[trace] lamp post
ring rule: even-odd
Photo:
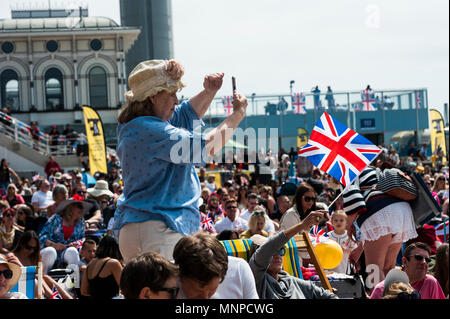
[[[293,90],[292,92],[293,85],[295,82],[296,81],[292,80],[290,82],[290,94],[292,98]]]

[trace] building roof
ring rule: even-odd
[[[64,18],[38,18],[16,19],[10,19],[0,20],[0,32],[15,32],[52,31],[58,31],[81,30],[85,29],[89,30],[124,29],[113,20],[106,17],[84,17],[80,19],[80,17],[68,17]]]

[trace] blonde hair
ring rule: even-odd
[[[264,208],[261,206],[256,206],[248,221],[248,228],[252,231],[254,231],[256,229],[257,223],[259,219],[263,219],[264,221],[264,225],[266,222],[265,217],[265,213],[261,215],[257,215],[253,213],[256,212],[264,212]]]
[[[392,283],[386,291],[384,297],[383,295],[383,299],[396,299],[399,293],[404,292],[408,292],[406,293],[410,294],[415,290],[410,286],[412,285],[401,282],[395,282],[397,283]]]
[[[344,216],[346,221],[348,217],[344,210],[338,210],[334,212],[333,212],[331,216],[331,220],[333,220],[334,216]]]

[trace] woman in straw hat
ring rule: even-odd
[[[196,129],[203,125],[202,118],[222,84],[224,73],[218,73],[205,76],[202,91],[188,100],[179,103],[176,92],[186,85],[180,80],[184,73],[183,65],[174,60],[152,60],[142,62],[133,69],[128,79],[130,90],[125,94],[127,102],[123,107],[119,116],[117,153],[121,161],[124,185],[123,192],[118,201],[115,219],[115,229],[119,231],[119,246],[126,262],[141,253],[151,251],[159,253],[168,259],[172,259],[172,251],[175,244],[183,236],[198,231],[200,224],[200,215],[198,211],[198,203],[201,187],[194,165],[205,166],[206,153],[212,156],[222,148],[244,117],[248,103],[246,98],[235,91],[233,93],[233,113],[214,129],[207,134],[201,134]]]
[[[85,228],[83,215],[92,205],[86,202],[69,199],[64,201],[59,204],[56,210],[56,214],[49,219],[44,226],[39,235],[44,273],[45,275],[55,264],[58,265],[64,261],[68,264],[78,264],[80,260],[78,250],[76,248],[85,237]]]
[[[5,256],[0,254],[0,299],[29,299],[25,295],[19,292],[9,292],[17,283],[20,277],[21,273],[21,268],[17,265],[8,261]]]

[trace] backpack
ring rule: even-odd
[[[377,189],[387,194],[405,201],[410,201],[416,199],[417,195],[417,188],[411,177],[407,175],[399,169],[395,168],[384,169],[383,171],[379,168],[376,169],[377,181]]]

